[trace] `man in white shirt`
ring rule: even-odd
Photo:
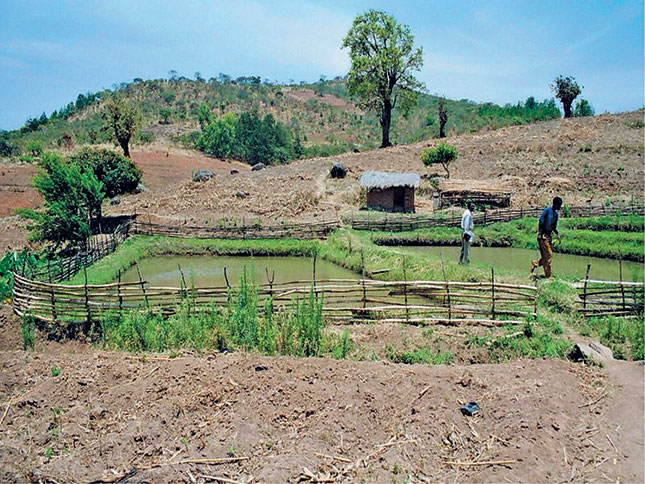
[[[474,225],[472,212],[474,211],[474,203],[469,202],[462,216],[461,223],[462,234],[461,239],[461,250],[458,262],[460,264],[469,264],[470,260],[470,249],[471,243],[474,237],[473,231]]]

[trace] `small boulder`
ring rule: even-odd
[[[241,190],[238,190],[235,195],[236,197],[241,198],[247,198],[248,194],[245,192]]]
[[[570,358],[575,361],[583,361],[588,362],[592,361],[598,363],[604,363],[613,360],[613,353],[611,349],[603,345],[597,341],[592,341],[588,344],[581,342],[576,343],[570,355]]]
[[[208,180],[214,177],[215,176],[214,172],[213,172],[209,170],[200,170],[194,174],[192,178],[193,182],[203,182]]]
[[[110,205],[117,205],[121,203],[121,201],[120,197],[116,196],[110,200]]]
[[[347,175],[347,170],[342,163],[337,163],[332,166],[330,173],[331,178],[343,178]]]
[[[147,192],[148,191],[146,186],[142,183],[138,183],[138,184],[135,190],[135,193]]]
[[[258,171],[263,169],[267,166],[265,164],[260,162],[252,166],[252,171]]]
[[[230,172],[230,174],[238,174],[239,172],[239,170],[235,169],[231,169]]]

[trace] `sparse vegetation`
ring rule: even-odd
[[[25,146],[32,141],[39,142],[43,149],[70,149],[75,145],[86,146],[115,141],[101,116],[105,104],[113,97],[121,98],[141,112],[141,127],[131,138],[139,144],[147,143],[155,139],[151,134],[160,123],[187,126],[199,121],[202,129],[177,135],[161,134],[156,136],[192,149],[205,126],[199,113],[204,105],[212,115],[210,119],[221,119],[228,114],[238,117],[243,113],[257,109],[260,118],[271,112],[276,122],[291,130],[294,148],[301,144],[302,154],[296,151],[295,157],[331,156],[358,147],[362,150],[379,146],[375,140],[382,135],[379,113],[355,110],[345,78],[321,79],[315,83],[297,83],[287,86],[247,81],[252,77],[235,79],[224,74],[204,82],[185,78],[138,80],[95,94],[83,94],[74,102],[44,118],[39,117],[35,127],[0,133],[0,157],[16,159],[23,154],[31,156]],[[392,111],[390,140],[397,143],[408,143],[440,136],[440,123],[434,121],[440,101],[450,115],[443,129],[452,133],[469,133],[488,127],[495,128],[557,118],[562,116],[553,99],[538,102],[531,96],[524,102],[502,106],[491,103],[477,103],[467,100],[449,100],[417,92],[417,103],[406,112],[397,108]],[[336,105],[327,102],[329,96],[344,104]],[[428,113],[432,113],[433,123],[428,122]],[[313,96],[314,92],[323,93],[325,97]]]

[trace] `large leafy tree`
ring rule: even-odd
[[[65,242],[83,245],[91,233],[91,221],[101,216],[101,203],[103,199],[103,188],[102,184],[91,170],[82,170],[78,164],[67,162],[55,153],[45,153],[40,160],[38,173],[33,180],[34,187],[40,192],[44,199],[43,208],[38,210],[26,209],[22,211],[22,215],[35,223],[29,227],[32,231],[32,237],[36,240],[46,240],[54,243],[56,247]]]
[[[582,87],[576,82],[574,77],[566,77],[559,75],[550,86],[551,90],[555,92],[555,96],[561,101],[564,112],[564,118],[568,118],[572,116],[572,112],[571,107],[576,97],[581,93]]]
[[[111,100],[106,103],[103,116],[106,122],[106,127],[111,137],[120,145],[123,150],[124,156],[130,157],[129,147],[129,143],[141,124],[141,113],[134,107],[122,100]]]
[[[390,137],[392,110],[400,107],[404,112],[408,110],[417,102],[417,91],[423,89],[424,85],[413,76],[411,72],[420,70],[423,64],[422,47],[414,47],[414,38],[407,25],[400,24],[391,16],[382,11],[370,10],[355,18],[352,26],[343,42],[343,48],[349,48],[352,66],[348,74],[347,84],[350,94],[357,98],[359,107],[379,113],[382,132],[381,148],[391,146]]]

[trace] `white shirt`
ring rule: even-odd
[[[470,210],[466,209],[462,215],[461,224],[462,234],[469,234],[471,241],[474,237],[473,230],[474,226],[473,217]]]

